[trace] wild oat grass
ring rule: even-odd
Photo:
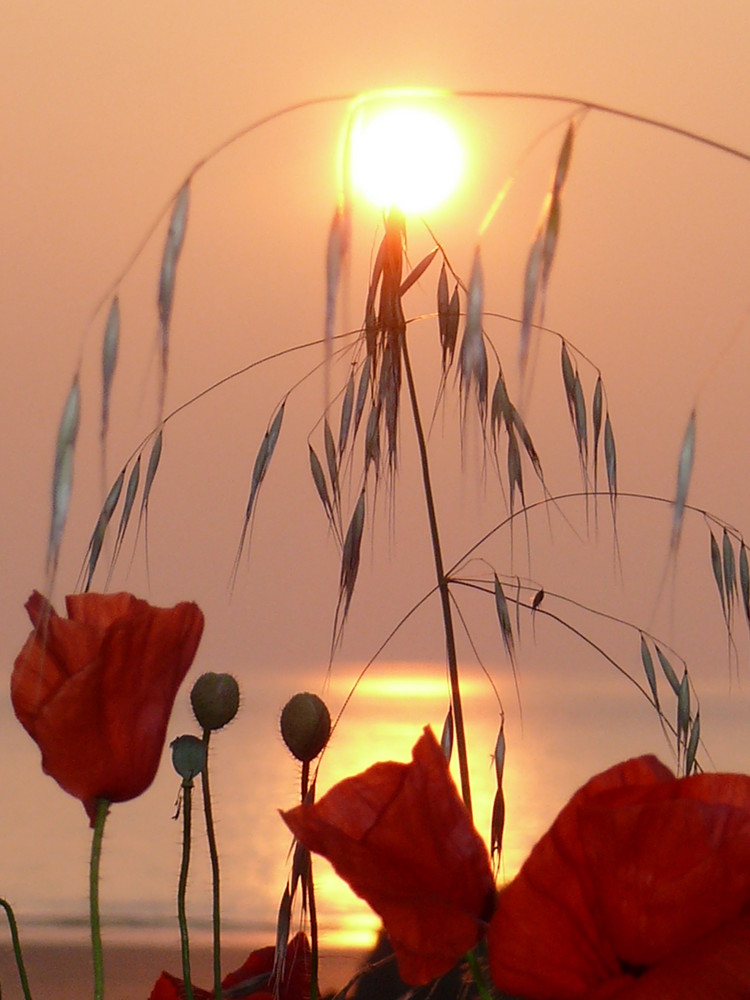
[[[434,587],[415,607],[432,598],[440,603],[450,706],[440,742],[447,757],[456,749],[462,797],[469,815],[472,809],[457,633],[461,628],[479,660],[458,596],[468,590],[487,598],[516,684],[522,617],[534,626],[540,616],[571,630],[624,676],[651,705],[664,732],[673,740],[679,769],[686,776],[700,768],[701,716],[685,660],[649,629],[592,607],[585,610],[631,630],[636,668],[622,663],[565,618],[574,603],[513,566],[494,564],[485,553],[490,538],[523,520],[529,554],[533,535],[530,517],[539,508],[557,514],[574,497],[598,526],[600,498],[609,509],[616,552],[619,505],[627,501],[672,505],[669,559],[674,570],[686,514],[701,513],[709,534],[710,563],[730,644],[739,603],[750,625],[750,575],[747,546],[740,530],[688,503],[696,442],[697,414],[692,409],[676,463],[676,485],[673,497],[646,497],[620,491],[615,433],[603,373],[566,336],[543,325],[556,257],[559,251],[566,181],[574,167],[574,143],[588,116],[603,113],[637,126],[658,128],[747,162],[750,155],[701,135],[619,109],[555,95],[458,92],[454,98],[555,101],[566,105],[565,130],[536,228],[530,239],[521,293],[521,315],[514,319],[518,348],[511,364],[520,389],[515,402],[489,324],[500,316],[488,307],[490,279],[484,273],[481,240],[502,205],[512,179],[504,182],[481,225],[468,280],[456,271],[440,241],[414,266],[408,258],[406,220],[395,208],[387,212],[362,303],[362,326],[337,334],[340,291],[349,259],[355,215],[345,151],[357,107],[377,94],[354,99],[343,125],[341,187],[330,225],[325,255],[325,295],[316,346],[326,379],[324,405],[306,441],[310,476],[333,542],[340,551],[340,572],[331,627],[329,670],[334,666],[357,590],[364,542],[382,496],[393,498],[402,468],[402,429],[408,421],[416,437],[419,475],[434,563]],[[179,292],[179,260],[188,233],[192,179],[209,161],[268,122],[312,106],[346,98],[300,102],[252,123],[193,166],[171,199],[156,294],[160,362],[156,426],[125,461],[108,489],[92,533],[80,577],[84,591],[90,589],[100,574],[108,587],[128,537],[134,553],[142,531],[148,569],[148,522],[164,445],[173,420],[197,399],[270,360],[257,359],[169,412],[166,408],[174,301]],[[507,513],[446,568],[442,534],[452,526],[439,520],[433,488],[432,460],[410,352],[409,294],[418,284],[434,283],[435,346],[440,356],[439,384],[432,408],[432,423],[445,396],[457,387],[462,436],[478,433],[483,475],[489,470],[505,499]],[[526,402],[534,375],[534,362],[540,338],[557,338],[560,346],[560,381],[579,469],[580,491],[555,494],[527,421]],[[54,585],[73,486],[73,470],[81,409],[81,371],[75,372],[57,432],[47,555],[48,591]],[[256,449],[233,567],[227,569],[233,587],[253,537],[263,488],[273,464],[286,413],[303,378],[291,387],[283,387]],[[102,304],[109,304],[102,341],[100,433],[100,467],[106,471],[111,399],[121,334],[120,286],[156,225],[126,265]],[[277,953],[282,961],[294,920],[292,911],[301,886],[302,911],[310,923],[316,962],[317,922],[310,855],[297,844],[279,909]],[[503,776],[507,752],[502,701],[493,685],[500,722],[492,757],[496,784],[489,840],[494,862],[501,854],[505,816]],[[314,797],[315,778],[310,759],[304,759],[301,799]],[[205,775],[206,811],[218,902],[218,866]],[[221,989],[218,958],[215,963],[215,989]],[[338,384],[334,380],[345,364],[347,372]],[[139,495],[136,529],[131,518]]]

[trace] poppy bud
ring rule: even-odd
[[[217,731],[234,719],[239,707],[239,685],[231,674],[208,672],[199,677],[192,688],[190,697],[194,714],[200,726],[205,730]]]
[[[305,692],[294,695],[283,708],[280,721],[281,735],[293,756],[304,763],[309,763],[322,751],[329,739],[331,728],[330,714],[325,704],[317,695]]]
[[[171,744],[173,765],[178,774],[182,777],[184,782],[189,782],[204,770],[207,758],[206,744],[198,737],[191,735],[183,735],[173,740]]]

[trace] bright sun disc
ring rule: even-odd
[[[353,128],[351,139],[351,166],[353,186],[369,200],[382,209],[398,208],[405,214],[421,214],[437,206],[451,194],[460,179],[463,165],[462,149],[456,132],[444,118],[423,108],[402,106],[389,108],[368,116],[360,115]]]

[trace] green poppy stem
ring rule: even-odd
[[[96,800],[96,811],[90,861],[90,921],[93,957],[94,981],[94,1000],[103,1000],[104,990],[103,958],[99,904],[99,875],[104,826],[107,817],[110,804],[108,800],[101,798]]]
[[[0,898],[0,905],[5,910],[9,925],[14,955],[25,1000],[31,1000],[31,995],[20,943],[20,939],[16,920],[11,905],[7,900]]]
[[[310,986],[310,1000],[319,1000],[320,992],[318,980],[319,968],[319,942],[317,912],[312,872],[312,859],[308,851],[308,871],[307,891],[310,919],[311,955],[311,962],[310,971],[311,975]]]
[[[319,941],[317,911],[312,874],[312,855],[305,849],[307,856],[307,864],[304,884],[309,909],[310,923],[311,953],[311,990],[310,994],[311,1000],[318,1000],[320,995],[318,979],[319,961]],[[301,779],[301,801],[305,802],[307,798],[309,789],[310,761],[305,760],[302,764]]]
[[[219,859],[212,810],[209,773],[209,744],[211,729],[203,729],[203,739],[206,750],[206,763],[202,773],[202,791],[204,812],[212,875],[212,904],[214,993],[216,1000],[220,1000],[222,991],[221,962],[221,927],[220,904],[220,878]]]
[[[193,993],[190,964],[189,943],[186,907],[186,894],[191,848],[191,826],[192,792],[193,783],[191,778],[185,778],[182,785],[183,797],[183,844],[181,865],[178,886],[178,920],[180,932],[183,978],[186,1000],[193,1000]]]
[[[476,954],[472,950],[467,953],[465,957],[481,1000],[492,1000],[492,996],[487,984]]]

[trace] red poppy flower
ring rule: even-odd
[[[546,835],[539,841],[516,878],[499,895],[488,938],[490,968],[497,987],[530,1000],[604,1000],[663,1000],[750,997],[750,776],[703,774],[677,780],[655,757],[643,757],[617,765],[592,779],[572,797]]]
[[[273,971],[275,952],[275,947],[267,947],[252,952],[240,968],[222,979],[223,992],[232,989],[232,996],[252,996],[253,1000],[309,1000],[311,983],[310,960],[310,946],[304,933],[298,933],[289,943],[280,981]],[[184,982],[166,972],[162,972],[148,1000],[184,1000],[185,995]],[[193,986],[194,1000],[214,1000],[214,992]]]
[[[423,984],[449,970],[483,935],[492,910],[495,890],[487,849],[473,826],[449,774],[448,764],[432,732],[428,728],[412,750],[412,763],[379,762],[361,774],[338,783],[317,804],[303,804],[281,815],[301,844],[329,859],[340,876],[381,916],[395,952],[402,980],[410,984]]]
[[[42,768],[68,792],[82,801],[93,824],[97,798],[123,802],[141,794],[153,781],[160,758],[175,695],[194,657],[203,629],[203,614],[195,604],[182,603],[171,609],[156,608],[129,594],[79,594],[66,597],[68,619],[58,616],[47,600],[35,591],[25,605],[35,627],[15,662],[11,680],[11,699],[18,719],[42,750]]]

